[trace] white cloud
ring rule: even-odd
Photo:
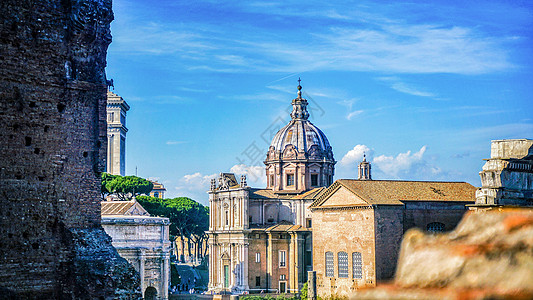
[[[189,197],[205,205],[209,204],[208,203],[208,198],[207,191],[209,190],[210,184],[211,179],[216,178],[218,174],[205,175],[197,171],[196,173],[184,175],[179,181],[178,186],[175,187],[179,196]]]
[[[413,24],[400,19],[388,20],[386,16],[367,14],[367,22],[355,27],[353,23],[337,22],[335,26],[324,26],[322,30],[317,31],[311,30],[296,41],[291,37],[271,33],[268,28],[257,28],[255,34],[248,34],[246,24],[237,23],[233,29],[234,36],[230,39],[224,31],[228,29],[200,23],[190,24],[177,23],[167,24],[152,22],[138,24],[134,22],[122,24],[115,28],[115,39],[110,49],[123,55],[170,55],[168,60],[161,60],[170,68],[179,66],[187,70],[238,73],[254,71],[285,72],[293,75],[295,71],[299,73],[307,71],[368,71],[410,73],[434,73],[481,74],[504,70],[514,67],[508,60],[508,48],[505,44],[515,40],[486,35],[475,28],[461,27],[447,27],[440,24]],[[425,97],[431,97],[431,93],[397,83],[393,88],[403,92]],[[344,19],[337,11],[328,9],[324,11],[310,12],[336,19]],[[301,47],[301,40],[307,40],[306,47]]]
[[[427,149],[427,146],[423,146],[418,152],[413,153],[410,151],[403,153],[399,153],[396,157],[392,156],[381,155],[374,158],[373,163],[385,176],[397,179],[406,179],[429,180],[437,178],[443,172],[439,167],[431,165],[424,157],[424,155]]]
[[[195,173],[185,175],[178,180],[178,185],[175,187],[177,196],[189,197],[205,205],[208,205],[208,196],[207,191],[209,191],[211,179],[216,179],[220,174],[202,174],[200,171]],[[242,164],[231,166],[230,172],[235,174],[237,181],[240,181],[240,175],[247,175],[247,185],[255,187],[266,187],[266,178],[264,166],[249,166]]]
[[[246,175],[247,179],[247,183],[249,186],[264,187],[266,186],[266,182],[265,167],[263,166],[250,166],[243,164],[238,164],[231,167],[230,172],[235,173],[238,180],[240,177],[240,175]]]
[[[346,166],[354,165],[363,160],[363,154],[366,154],[367,160],[371,161],[374,151],[368,147],[369,146],[359,144],[355,146],[352,150],[348,151],[343,157],[340,162],[341,165]]]

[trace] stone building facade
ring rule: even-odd
[[[107,135],[108,139],[107,156],[107,173],[124,176],[125,174],[125,158],[126,138],[126,134],[128,130],[126,126],[126,114],[130,107],[123,98],[108,89],[107,94]]]
[[[491,158],[487,159],[480,174],[482,186],[476,193],[476,202],[474,208],[487,208],[507,205],[520,206],[533,206],[533,140],[529,139],[510,139],[506,140],[493,140],[491,143]]]
[[[209,248],[209,290],[213,292],[231,291],[235,293],[246,292],[297,292],[307,280],[307,271],[312,269],[311,248],[311,214],[307,208],[332,180],[335,162],[331,147],[325,135],[308,120],[307,101],[301,95],[301,87],[299,84],[297,98],[292,101],[291,121],[276,134],[270,146],[264,163],[268,183],[265,189],[247,187],[245,176],[238,179],[232,173],[222,173],[217,180],[212,181],[209,193],[210,209]]]
[[[393,278],[402,237],[406,230],[415,227],[431,232],[450,231],[457,225],[466,211],[466,205],[473,204],[476,188],[466,182],[443,182],[372,180],[363,176],[360,180],[346,179],[338,180],[319,195],[311,206],[313,225],[313,270],[316,271],[318,295],[322,297],[335,294],[345,296],[362,287],[375,286],[376,282]],[[370,166],[368,162],[362,162],[359,169]]]
[[[146,210],[136,201],[106,201],[102,202],[102,226],[106,232],[112,239],[112,243],[120,255],[133,265],[140,275],[140,287],[145,299],[168,299],[168,291],[170,280],[170,251],[169,230],[170,222],[168,218],[150,216]]]
[[[113,18],[111,0],[85,1],[36,0],[32,1],[2,0],[0,7],[0,118],[0,206],[0,298],[9,299],[112,299],[137,298],[141,295],[138,286],[139,276],[128,262],[119,256],[111,244],[111,240],[100,225],[100,172],[104,172],[107,142],[106,134],[106,52],[111,39],[109,24]]]
[[[164,199],[164,194],[166,191],[166,189],[163,184],[155,181],[150,180],[153,184],[153,188],[151,192],[149,194],[150,197],[161,198],[159,199]]]

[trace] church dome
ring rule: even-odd
[[[308,120],[291,120],[288,124],[277,132],[271,143],[271,149],[275,151],[283,151],[290,145],[294,146],[296,151],[310,154],[310,152],[318,150],[320,152],[327,158],[333,158],[332,155],[331,147],[327,138],[322,131]]]
[[[267,187],[276,193],[285,194],[296,194],[320,187],[327,187],[333,183],[334,168],[335,162],[330,144],[324,133],[308,120],[309,116],[307,109],[308,101],[302,97],[301,92],[302,87],[298,84],[298,97],[292,100],[293,109],[291,113],[291,121],[276,133],[269,148],[265,162],[267,181]]]
[[[267,156],[267,160],[274,159],[278,159],[289,156],[291,149],[297,153],[293,153],[294,158],[326,160],[334,161],[332,148],[325,134],[317,127],[308,120],[309,114],[307,110],[308,101],[301,97],[301,88],[300,84],[298,87],[298,97],[292,101],[293,109],[291,114],[292,120],[285,126],[278,131],[271,142]]]

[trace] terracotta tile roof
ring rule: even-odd
[[[282,232],[303,231],[310,231],[310,230],[300,225],[294,225],[287,221],[281,221],[281,222],[277,224],[269,225],[258,226],[254,228],[249,228],[253,231],[268,232]]]
[[[332,194],[340,188],[344,187],[359,198],[370,205],[401,205],[406,201],[434,201],[457,202],[475,202],[475,192],[477,188],[465,182],[448,182],[426,181],[374,180],[341,179],[337,181],[323,192],[318,198],[310,207],[313,208],[321,207]]]
[[[272,190],[268,189],[259,189],[251,188],[250,190],[249,197],[255,199],[277,199],[279,198]]]
[[[135,201],[101,201],[101,215],[148,215],[145,209],[139,204]]]
[[[320,196],[320,194],[326,190],[326,188],[324,187],[319,187],[321,188],[316,188],[306,192],[302,194],[291,197],[291,199],[315,199]]]

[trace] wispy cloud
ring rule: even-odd
[[[166,141],[166,144],[169,145],[176,145],[188,143],[187,141],[181,141],[170,140]]]
[[[425,97],[435,97],[435,95],[431,93],[422,91],[409,86],[404,83],[400,82],[396,82],[391,85],[391,88],[400,92],[416,96]]]
[[[272,14],[291,14],[317,16],[339,21],[318,30],[305,31],[296,41],[293,34],[269,32],[266,28],[250,28],[248,24],[237,22],[230,28],[198,23],[184,25],[179,23],[164,24],[155,22],[137,24],[133,22],[119,28],[112,48],[123,55],[170,55],[171,66],[182,64],[187,70],[233,73],[256,71],[277,72],[293,75],[295,71],[372,71],[406,73],[435,73],[480,74],[504,70],[514,67],[508,59],[506,44],[517,40],[492,37],[474,28],[427,23],[423,24],[414,24],[398,19],[391,20],[379,14],[363,13],[358,14],[364,21],[341,13],[335,9],[316,7],[312,10],[281,10],[278,3],[269,8]],[[432,93],[397,83],[393,86],[397,91],[430,98]],[[233,32],[231,37],[227,35],[227,31]],[[250,30],[254,30],[254,34],[249,34]]]
[[[364,110],[353,110],[354,103],[355,103],[357,99],[353,99],[349,100],[343,100],[337,103],[344,106],[347,108],[347,113],[345,117],[347,120],[351,120],[354,117],[364,112]]]
[[[385,77],[378,77],[377,80],[384,82],[390,85],[391,88],[402,93],[403,93],[416,96],[425,97],[432,97],[432,98],[436,97],[436,95],[432,93],[424,91],[418,88],[416,88],[404,82],[399,78],[394,76],[387,76]]]

